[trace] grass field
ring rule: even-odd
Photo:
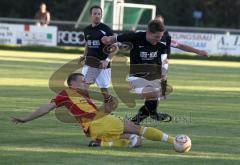
[[[174,120],[170,123],[157,123],[151,120],[144,122],[148,126],[154,126],[170,134],[188,134],[192,140],[192,149],[189,153],[183,154],[175,153],[168,144],[157,142],[145,141],[141,148],[128,149],[118,148],[109,149],[93,148],[88,148],[87,145],[89,141],[84,135],[77,124],[65,124],[56,119],[54,112],[52,112],[46,116],[26,124],[22,125],[13,125],[10,121],[10,116],[21,116],[32,111],[39,105],[47,103],[55,94],[48,87],[49,77],[59,68],[64,64],[73,59],[78,58],[77,54],[38,53],[14,51],[6,51],[0,51],[0,118],[1,122],[0,127],[0,165],[14,164],[18,165],[59,164],[81,164],[85,165],[90,164],[117,164],[121,165],[128,164],[134,165],[147,164],[195,164],[201,165],[206,164],[234,164],[238,165],[240,161],[240,66],[240,62],[209,61],[193,60],[171,60],[171,66],[169,76],[169,82],[174,86],[174,92],[169,96],[167,100],[162,101],[160,109],[174,116]],[[133,108],[128,108],[123,102],[119,101],[119,106],[116,112],[117,115],[124,116],[134,114],[142,102],[137,101],[137,106]],[[114,70],[115,85],[120,87],[127,88],[127,83],[117,83],[121,69]],[[115,61],[114,65],[121,68],[121,61]],[[112,94],[116,94],[112,89]],[[126,94],[126,98],[130,95]]]

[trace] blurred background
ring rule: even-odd
[[[224,165],[228,164],[239,165],[240,159],[240,134],[239,130],[240,120],[240,37],[240,19],[239,15],[240,7],[240,0],[87,0],[0,0],[0,118],[1,122],[0,131],[0,165],[43,165],[64,165],[69,164],[74,165],[85,164],[118,165],[129,164],[133,165],[178,164],[191,165],[195,164]],[[102,21],[112,27],[117,34],[126,31],[146,30],[147,23],[157,15],[162,15],[165,19],[166,28],[169,32],[173,40],[208,52],[211,57],[202,57],[175,49],[171,49],[171,56],[168,83],[174,87],[174,92],[165,100],[161,102],[160,111],[172,115],[174,120],[170,123],[152,121],[147,119],[145,125],[161,129],[172,135],[183,134],[189,135],[193,143],[192,151],[186,154],[176,154],[168,144],[144,141],[144,147],[133,149],[94,149],[87,147],[89,141],[80,130],[78,124],[66,124],[56,119],[56,111],[30,124],[19,125],[15,126],[10,121],[13,116],[23,116],[31,112],[38,106],[49,102],[57,93],[51,86],[63,88],[66,75],[77,68],[81,69],[77,62],[84,51],[85,40],[83,30],[90,23],[89,8],[93,5],[101,5],[103,9],[103,17]],[[142,100],[136,100],[136,107],[130,108],[126,103],[134,98],[129,93],[129,85],[126,79],[129,67],[129,52],[119,52],[114,58],[112,64],[112,85],[109,92],[118,98],[119,106],[115,114],[123,118],[132,116],[142,104]],[[46,5],[48,13],[44,15],[44,19],[50,15],[50,19],[43,24],[39,24],[36,16],[43,1]],[[54,76],[59,75],[61,81],[52,81]],[[95,101],[99,107],[102,103],[102,97]],[[93,91],[98,90],[97,86],[92,86]]]
[[[216,0],[167,0],[125,0],[125,3],[129,3],[146,4],[156,5],[156,14],[161,14],[168,19],[166,19],[166,24],[176,26],[196,26],[196,21],[194,17],[194,12],[198,11],[202,13],[198,21],[197,26],[204,27],[215,27],[232,28],[236,28],[236,29],[240,27],[240,17],[238,16],[240,9],[240,0],[226,0],[222,1]],[[87,2],[87,0],[26,0],[18,0],[17,2],[14,0],[0,0],[0,17],[13,18],[34,18],[35,13],[38,9],[41,2],[46,2],[48,9],[51,13],[52,20],[57,20],[76,21],[81,13]]]
[[[237,15],[240,10],[240,0],[227,0],[223,1],[215,0],[167,0],[98,0],[43,0],[21,0],[17,1],[11,0],[0,0],[0,45],[7,45],[11,44],[16,45],[20,45],[69,46],[84,46],[85,42],[83,30],[90,23],[89,8],[94,5],[98,5],[102,7],[103,11],[103,15],[102,22],[110,26],[116,33],[120,33],[124,31],[137,31],[146,30],[148,22],[156,16],[159,15],[164,16],[166,28],[169,32],[172,38],[180,43],[189,45],[195,48],[207,51],[211,55],[228,55],[239,56],[240,48],[239,31],[240,23],[240,17]],[[39,26],[39,10],[41,3],[45,3],[46,10],[49,14],[49,19],[44,26]],[[181,50],[172,48],[172,53],[184,53]],[[43,14],[42,17],[44,20],[47,16]]]

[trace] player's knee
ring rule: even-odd
[[[155,99],[159,97],[159,89],[149,86],[150,87],[146,87],[142,90],[142,94],[143,96],[146,100],[150,100]]]
[[[141,125],[137,125],[131,121],[130,121],[126,119],[125,121],[124,119],[124,133],[133,134],[137,134],[138,136],[141,127],[139,126]]]

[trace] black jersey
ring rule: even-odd
[[[92,27],[92,25],[87,26],[84,30],[84,33],[87,46],[87,53],[86,64],[93,67],[98,67],[99,65],[99,61],[101,60],[105,60],[108,56],[108,54],[106,54],[103,52],[103,48],[105,45],[101,42],[101,38],[104,36],[111,36],[113,35],[113,31],[106,25],[102,23],[100,23],[100,24],[94,27]],[[108,69],[110,66],[109,64]]]
[[[142,77],[149,80],[159,79],[161,76],[161,65],[162,67],[161,56],[162,54],[166,54],[167,48],[166,50],[166,45],[160,42],[159,42],[155,45],[153,45],[149,42],[146,39],[146,32],[140,32],[136,33],[128,33],[120,35],[117,37],[117,41],[122,42],[130,42],[134,45],[130,51],[130,75],[132,75],[138,77]]]
[[[164,42],[166,46],[167,50],[167,55],[168,59],[170,59],[171,49],[171,37],[168,31],[165,31],[161,40],[161,42]]]

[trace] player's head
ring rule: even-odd
[[[161,15],[156,15],[154,19],[155,20],[159,20],[163,25],[164,23],[164,17]]]
[[[46,4],[45,3],[41,3],[40,6],[40,10],[41,12],[45,12],[47,7],[46,8]]]
[[[67,83],[69,87],[81,89],[87,89],[87,84],[86,84],[84,79],[84,75],[80,73],[72,73],[72,74],[68,76]]]
[[[97,6],[92,6],[89,11],[91,18],[92,23],[97,24],[99,24],[101,20],[102,16],[102,11],[101,7],[96,5]]]
[[[147,35],[146,37],[148,41],[154,45],[158,43],[156,42],[159,42],[161,39],[164,33],[164,29],[165,31],[163,23],[158,20],[153,20],[151,21],[150,21],[148,25],[148,29],[146,35]]]

